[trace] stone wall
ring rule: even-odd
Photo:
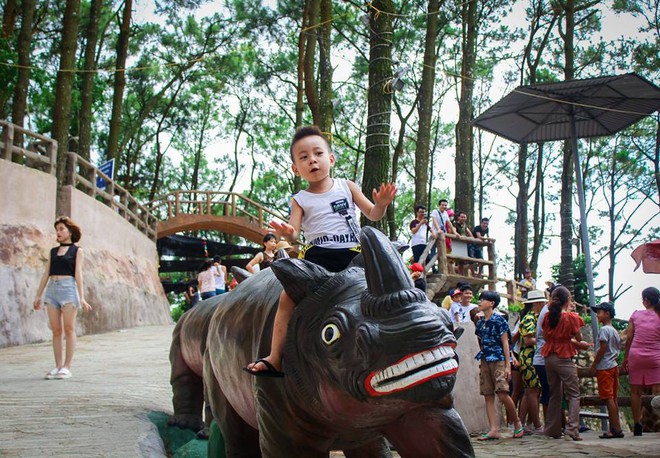
[[[129,327],[170,323],[169,305],[159,280],[157,267],[158,261],[155,243],[138,231],[112,210],[77,190],[66,187],[60,192],[60,212],[70,216],[82,227],[83,237],[79,243],[84,253],[84,284],[86,298],[93,308],[91,312],[80,313],[77,325],[78,335],[105,332]],[[32,306],[41,277],[47,265],[50,248],[57,245],[53,225],[56,214],[56,182],[53,176],[0,159],[0,277],[0,347],[50,340],[51,336],[45,310],[34,312]]]

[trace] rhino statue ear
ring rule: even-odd
[[[237,266],[232,266],[231,268],[231,272],[233,276],[237,281],[239,284],[247,278],[248,278],[253,275],[253,274],[246,270]]]
[[[311,262],[294,258],[276,260],[270,267],[291,299],[297,304],[301,302],[305,297],[313,293],[329,279],[335,275],[322,267]]]

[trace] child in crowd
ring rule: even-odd
[[[617,358],[620,350],[620,337],[612,325],[612,320],[615,316],[614,305],[608,302],[604,302],[598,305],[591,307],[597,315],[598,322],[602,325],[598,335],[598,348],[593,362],[590,368],[590,374],[597,377],[599,395],[601,399],[606,401],[607,406],[610,431],[606,432],[599,436],[602,439],[624,438],[624,434],[621,428],[617,398],[619,386],[619,375]]]
[[[380,220],[385,214],[388,205],[393,201],[396,191],[394,184],[381,184],[380,188],[372,190],[373,204],[354,182],[330,177],[330,171],[335,163],[335,156],[328,141],[317,126],[308,126],[297,129],[290,148],[293,172],[309,183],[308,188],[296,194],[291,201],[291,215],[288,223],[271,222],[272,227],[278,235],[293,243],[298,238],[302,228],[307,244],[301,249],[300,256],[333,272],[338,272],[346,268],[359,251],[359,229],[356,222],[355,206],[371,221]],[[295,304],[284,290],[281,295],[274,323],[270,354],[248,365],[244,370],[255,376],[282,377],[282,359],[287,327]]]
[[[461,301],[462,295],[462,291],[458,288],[450,290],[449,294],[452,300],[450,308],[450,312],[453,323],[456,325],[461,322],[460,317]]]
[[[410,265],[411,277],[413,280],[415,287],[425,292],[427,287],[425,278],[424,277],[424,267],[419,263],[414,263]]]
[[[495,392],[505,408],[509,417],[513,419],[514,425],[513,438],[521,438],[524,434],[524,430],[515,408],[513,401],[509,395],[509,382],[511,378],[510,355],[510,331],[506,319],[501,315],[493,312],[500,302],[500,297],[498,293],[493,291],[483,291],[479,298],[479,310],[484,314],[476,323],[475,333],[480,340],[481,350],[475,357],[480,361],[480,392],[485,398],[486,411],[490,427],[489,431],[481,436],[478,440],[485,441],[500,439],[500,435],[495,404]]]

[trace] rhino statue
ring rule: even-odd
[[[224,438],[226,455],[230,457],[327,457],[330,450],[342,450],[347,457],[391,457],[385,437],[403,457],[461,457],[474,455],[467,431],[453,405],[451,393],[459,366],[454,350],[456,343],[448,313],[429,301],[421,290],[415,289],[403,261],[387,238],[376,229],[363,228],[361,236],[363,266],[353,265],[338,273],[330,273],[321,267],[303,260],[287,259],[276,261],[272,267],[247,278],[230,293],[209,300],[175,329],[176,348],[172,352],[172,377],[176,420],[193,423],[201,420],[200,370],[203,378],[205,396]],[[240,369],[247,363],[269,353],[273,320],[282,286],[297,304],[288,327],[283,363],[284,378],[253,377]]]

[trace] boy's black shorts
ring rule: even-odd
[[[299,255],[299,258],[312,262],[323,267],[331,272],[339,272],[345,269],[356,255],[360,253],[360,247],[337,249],[331,249],[314,246],[304,246]]]

